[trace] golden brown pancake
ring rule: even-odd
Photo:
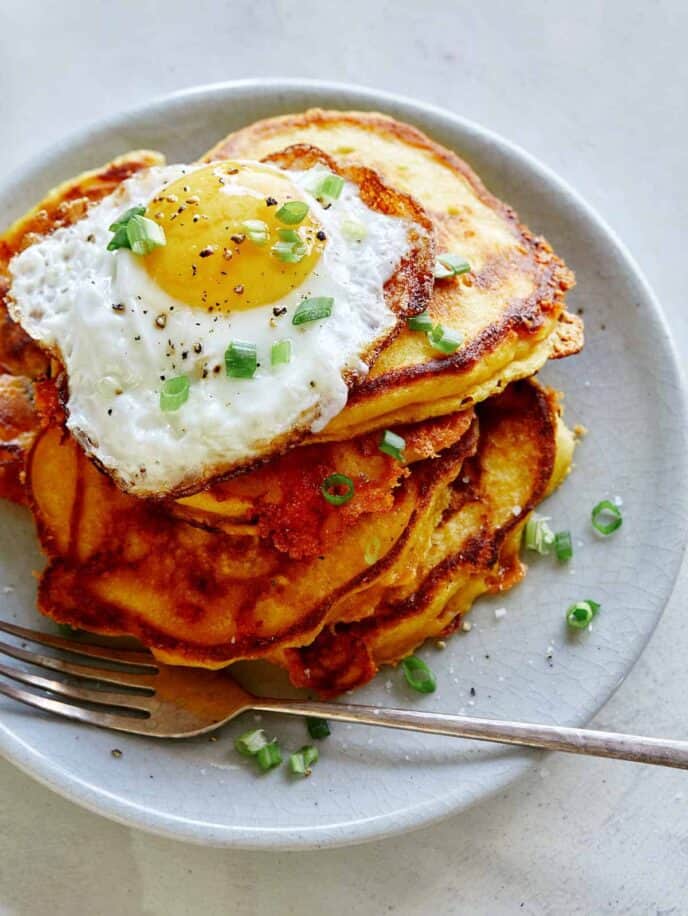
[[[39,434],[27,462],[28,488],[42,546],[52,560],[40,586],[39,608],[54,619],[96,632],[135,635],[163,659],[179,663],[212,667],[244,658],[262,658],[267,651],[311,642],[325,623],[336,600],[357,587],[404,574],[407,567],[413,568],[444,508],[448,484],[458,475],[465,456],[476,447],[476,427],[473,423],[442,455],[413,464],[393,492],[390,507],[360,514],[339,530],[336,545],[326,553],[296,561],[249,527],[232,533],[194,524],[169,513],[164,503],[123,494],[85,455],[72,437],[65,437],[59,427],[51,426]],[[366,477],[366,455],[358,455],[359,476]],[[336,519],[338,507],[326,505],[326,518]],[[377,464],[378,454],[368,459]]]
[[[294,683],[329,695],[370,679],[380,664],[397,661],[427,637],[445,633],[480,593],[513,585],[523,573],[517,554],[521,531],[529,513],[564,476],[571,461],[572,439],[560,420],[557,398],[526,380],[478,407],[478,418],[452,447],[413,465],[394,489],[392,508],[362,513],[348,524],[325,553],[302,560],[292,559],[249,527],[232,533],[192,524],[169,513],[163,504],[124,494],[84,456],[72,438],[63,438],[55,426],[40,434],[27,465],[33,506],[43,547],[52,559],[40,585],[40,609],[56,620],[99,633],[135,635],[165,662],[215,668],[242,659],[266,658],[286,666]],[[56,478],[64,482],[58,491],[52,483]]]
[[[229,158],[260,159],[294,144],[313,144],[344,162],[364,163],[378,171],[388,184],[414,196],[430,215],[435,228],[438,250],[458,253],[469,261],[473,270],[461,277],[438,281],[429,308],[432,317],[465,337],[463,347],[447,357],[432,349],[424,334],[406,330],[382,353],[366,379],[353,386],[346,409],[332,420],[319,439],[345,439],[372,428],[449,413],[481,401],[511,381],[534,374],[548,358],[557,358],[577,352],[582,346],[582,323],[564,310],[564,295],[573,286],[573,274],[553,252],[547,242],[520,223],[515,212],[491,194],[470,167],[453,152],[437,144],[416,129],[379,113],[312,110],[300,114],[281,116],[254,123],[229,135],[206,154],[206,159]]]
[[[530,512],[567,475],[574,441],[561,420],[557,396],[527,378],[547,360],[576,352],[582,345],[582,323],[564,310],[564,297],[574,278],[544,240],[533,236],[460,158],[409,126],[375,113],[313,111],[260,122],[231,135],[208,155],[307,163],[320,147],[347,170],[375,169],[382,176],[362,183],[385,207],[384,190],[413,209],[412,195],[430,216],[439,250],[459,253],[472,264],[471,274],[436,282],[429,307],[432,318],[464,334],[464,346],[448,357],[431,349],[424,335],[403,329],[376,357],[368,378],[354,383],[346,409],[318,436],[275,446],[301,445],[247,471],[178,499],[150,500],[124,493],[92,463],[64,427],[61,369],[9,319],[4,303],[8,259],[39,235],[71,222],[135,171],[163,161],[157,153],[135,152],[60,186],[0,239],[0,373],[0,427],[0,496],[29,501],[49,563],[40,583],[39,610],[58,621],[98,633],[136,636],[165,662],[215,668],[243,659],[266,659],[286,667],[293,682],[331,696],[369,681],[381,665],[398,662],[426,639],[451,633],[480,594],[510,588],[525,572],[518,555],[522,530]],[[429,248],[418,251],[417,264],[403,264],[397,296],[414,310],[428,292]],[[332,507],[321,497],[321,481],[336,470],[354,479],[357,496],[343,507]],[[390,426],[407,441],[403,465],[379,452],[380,431]]]
[[[381,665],[395,663],[413,652],[425,639],[449,635],[481,594],[507,590],[521,579],[526,570],[519,558],[520,538],[530,512],[568,474],[573,450],[573,437],[561,421],[556,395],[527,380],[511,385],[504,394],[489,400],[478,408],[480,434],[477,452],[465,462],[460,475],[451,485],[450,501],[433,533],[429,547],[407,581],[380,589],[378,583],[342,600],[350,622],[342,624],[341,605],[331,610],[336,622],[325,627],[311,645],[278,653],[273,659],[287,667],[294,685],[316,689],[324,695],[333,695],[369,681]]]
[[[469,410],[445,417],[396,427],[396,432],[405,439],[404,462],[400,463],[379,451],[380,433],[369,433],[345,442],[310,445],[290,452],[250,472],[219,483],[200,493],[168,503],[169,512],[206,528],[240,534],[248,523],[254,525],[256,533],[296,560],[313,557],[335,548],[344,530],[364,513],[388,511],[394,504],[394,489],[411,473],[410,466],[420,461],[437,456],[460,440],[470,427],[474,417],[473,411]],[[320,489],[322,481],[333,472],[346,474],[355,484],[355,499],[334,511],[324,500]]]

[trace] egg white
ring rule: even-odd
[[[307,171],[285,173],[301,188],[313,214],[327,233],[327,244],[312,273],[301,286],[277,302],[232,314],[209,313],[169,297],[148,275],[141,259],[124,248],[109,253],[110,224],[129,207],[146,204],[161,188],[197,167],[175,165],[152,168],[131,178],[73,225],[55,231],[15,256],[11,262],[11,314],[33,338],[57,352],[66,369],[69,382],[67,426],[88,452],[128,490],[143,495],[158,495],[201,483],[226,468],[250,461],[296,430],[323,428],[347,404],[346,374],[366,372],[360,357],[373,341],[388,333],[398,319],[385,303],[383,287],[409,248],[410,221],[374,212],[362,202],[356,185],[346,181],[339,200],[326,210],[305,188],[312,178]],[[253,379],[228,378],[223,356],[231,340],[256,343],[259,366]],[[308,296],[334,296],[334,308],[331,317],[295,327],[290,321],[298,304]],[[183,374],[192,379],[188,401],[176,412],[160,410],[161,380]],[[273,368],[270,363],[270,345],[284,338],[292,339],[292,362]],[[354,220],[366,227],[365,238],[360,242],[342,234],[342,220]],[[287,307],[287,313],[276,318],[273,310]]]

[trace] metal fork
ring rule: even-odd
[[[213,731],[248,710],[313,717],[582,754],[688,769],[688,741],[635,736],[594,730],[439,714],[420,710],[407,710],[305,700],[275,699],[254,696],[237,684],[227,670],[211,671],[163,665],[146,650],[124,650],[86,643],[36,631],[0,621],[0,632],[80,658],[107,664],[103,667],[36,652],[0,640],[0,654],[62,676],[49,678],[12,665],[0,664],[0,676],[33,689],[25,689],[0,681],[0,694],[45,711],[108,729],[159,738],[188,738]]]

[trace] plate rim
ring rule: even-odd
[[[300,78],[256,77],[198,85],[157,96],[76,128],[9,172],[0,191],[37,180],[39,174],[55,166],[64,155],[88,143],[89,138],[124,126],[145,113],[187,99],[252,91],[344,93],[363,107],[399,107],[410,113],[434,117],[463,132],[495,143],[527,169],[543,175],[611,244],[626,272],[632,275],[666,344],[670,376],[676,379],[677,417],[684,435],[688,427],[688,399],[685,376],[666,315],[639,265],[622,240],[601,215],[571,185],[537,157],[494,130],[434,104],[395,93],[348,82]],[[169,838],[207,846],[276,850],[330,848],[369,842],[431,825],[465,810],[478,798],[447,804],[437,799],[367,819],[336,825],[270,828],[235,826],[198,821],[145,807],[94,785],[65,769],[12,732],[0,720],[0,755],[43,785],[80,806],[122,824]],[[649,641],[673,593],[685,555],[688,521],[684,521],[663,606],[620,680],[604,696],[596,699],[592,715],[575,723],[582,725],[606,704],[631,671]],[[479,797],[482,802],[523,777],[542,757],[542,752],[523,752]],[[684,510],[688,505],[688,456],[684,450],[675,471],[683,485],[680,492]]]

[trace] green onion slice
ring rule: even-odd
[[[457,276],[469,272],[471,269],[470,265],[466,260],[455,254],[447,252],[439,254],[436,259],[434,275],[436,279],[442,279],[453,276]]]
[[[312,176],[307,185],[307,189],[325,206],[329,205],[335,200],[339,198],[344,185],[344,179],[328,170],[322,167],[316,166],[312,171]]]
[[[320,182],[315,196],[324,201],[330,202],[339,198],[344,185],[344,179],[333,173],[329,173]]]
[[[260,748],[256,754],[256,761],[261,771],[266,772],[278,766],[282,763],[282,756],[277,740],[275,739]]]
[[[433,323],[428,311],[426,310],[406,320],[409,329],[415,331],[430,332],[433,328]]]
[[[271,346],[271,364],[273,367],[278,365],[287,364],[291,361],[292,353],[292,341],[289,339],[282,339]]]
[[[154,221],[142,215],[135,215],[126,223],[126,230],[131,249],[134,254],[144,256],[150,253],[155,249],[166,245],[166,239],[163,227]]]
[[[339,506],[346,504],[354,497],[355,489],[352,479],[345,475],[340,473],[335,473],[325,478],[321,485],[321,492],[326,501],[332,505]]]
[[[461,345],[463,341],[463,336],[446,328],[442,325],[435,325],[428,334],[428,339],[432,347],[446,354],[454,353]]]
[[[523,542],[526,549],[535,551],[542,555],[550,553],[555,541],[555,536],[548,524],[549,519],[534,512],[529,519],[525,527],[524,532]]]
[[[292,774],[304,776],[310,776],[312,766],[319,760],[319,753],[316,747],[309,745],[301,748],[299,751],[292,754],[289,759],[289,764]]]
[[[600,604],[589,599],[584,601],[580,601],[570,606],[567,612],[566,617],[568,625],[575,629],[583,629],[587,628],[600,608]]]
[[[269,234],[268,226],[264,221],[255,219],[245,220],[241,225],[243,231],[249,240],[255,244],[261,246],[265,245],[268,240]]]
[[[395,459],[399,462],[405,462],[403,451],[405,447],[406,443],[404,438],[389,430],[385,430],[382,439],[379,444],[379,450]]]
[[[366,226],[360,221],[354,218],[347,218],[341,219],[340,226],[342,234],[347,241],[354,241],[359,242],[366,238],[368,231]]]
[[[433,673],[423,660],[414,655],[406,657],[402,662],[402,666],[407,683],[415,690],[422,693],[431,693],[435,691],[436,687],[436,680]]]
[[[235,378],[252,378],[256,372],[257,366],[257,349],[255,344],[237,340],[231,342],[225,353],[225,365],[227,376]]]
[[[107,250],[110,251],[116,250],[120,248],[125,248],[130,249],[130,244],[126,225],[121,225],[114,232],[114,234],[107,246]]]
[[[557,559],[561,562],[566,562],[572,558],[573,554],[573,550],[572,539],[570,531],[562,531],[556,533],[554,537],[554,546]]]
[[[330,736],[331,732],[327,720],[320,718],[312,717],[308,717],[306,721],[309,734],[313,739],[323,739]]]
[[[256,756],[261,749],[265,747],[268,743],[263,729],[254,729],[246,732],[236,738],[234,744],[235,748],[240,754],[251,757]]]
[[[135,216],[143,216],[147,209],[143,206],[136,206],[129,209],[109,226],[109,231],[114,232],[123,227],[126,227],[127,223]]]
[[[302,201],[293,200],[286,203],[278,209],[275,215],[282,222],[288,225],[296,225],[303,221],[309,210],[308,204]]]
[[[381,541],[379,537],[373,536],[366,545],[364,553],[364,559],[367,565],[373,565],[379,560],[381,549]]]
[[[160,409],[165,412],[170,411],[176,411],[188,400],[190,388],[190,382],[188,376],[182,375],[176,377],[170,378],[165,381],[162,387],[160,395]]]
[[[329,317],[332,312],[334,301],[334,297],[314,297],[305,299],[300,303],[295,312],[292,319],[292,325],[298,325],[311,321]]]
[[[279,229],[278,233],[280,240],[273,246],[271,250],[274,256],[285,263],[299,263],[306,255],[308,250],[306,244],[299,234],[295,230],[285,229]]]
[[[57,623],[56,625],[59,633],[65,637],[72,637],[78,634],[81,631],[77,628],[75,628],[68,624],[64,623]]]
[[[445,279],[454,276],[453,270],[442,265],[440,261],[436,259],[435,263],[434,272],[434,279]]]
[[[591,514],[592,524],[596,531],[604,536],[608,536],[621,527],[623,520],[621,512],[618,506],[609,500],[603,500],[594,507]]]

